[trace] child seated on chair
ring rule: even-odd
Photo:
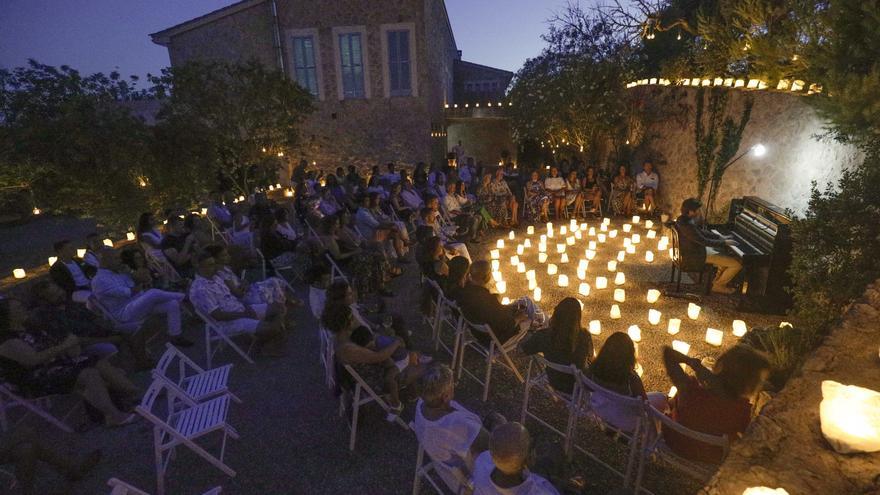
[[[442,463],[448,467],[458,469],[464,477],[470,477],[476,457],[489,447],[489,432],[493,427],[506,422],[504,417],[496,413],[487,416],[485,421],[475,414],[453,400],[455,383],[452,369],[444,364],[437,364],[429,367],[421,379],[421,396],[416,406],[413,428],[420,442],[431,459]],[[454,487],[459,481],[448,479],[441,470],[441,475],[450,487]]]
[[[332,303],[328,300],[321,319],[323,326],[335,336],[335,356],[339,366],[350,365],[367,384],[375,389],[383,388],[388,397],[389,413],[387,420],[394,421],[403,409],[403,404],[400,399],[400,390],[418,380],[424,373],[425,365],[421,364],[418,353],[409,352],[404,356],[397,351],[404,348],[401,338],[384,336],[389,340],[376,339],[370,330],[365,327],[355,318],[348,304]],[[356,380],[345,369],[340,369],[337,375],[350,384]]]
[[[474,495],[559,495],[558,490],[546,479],[529,471],[527,466],[531,445],[530,434],[521,423],[511,422],[496,427],[492,432],[490,439],[490,450],[479,455],[476,460],[473,477]]]

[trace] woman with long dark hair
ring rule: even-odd
[[[627,165],[620,165],[617,173],[612,180],[612,191],[611,200],[612,208],[615,213],[627,216],[631,215],[635,208],[634,193],[635,181],[629,173]]]
[[[157,223],[154,214],[150,212],[144,212],[139,217],[136,231],[138,243],[145,249],[149,249],[156,250],[160,248],[163,236],[157,227]]]
[[[548,327],[544,330],[536,332],[520,345],[526,355],[543,353],[545,358],[552,363],[563,365],[574,365],[581,370],[586,369],[593,354],[593,344],[590,334],[581,327],[581,318],[582,312],[580,303],[576,298],[569,297],[562,300],[555,308]],[[558,391],[571,394],[574,386],[574,377],[548,368],[547,373],[550,384]]]

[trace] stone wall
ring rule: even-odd
[[[717,89],[731,92],[729,108],[733,118],[738,120],[745,97],[755,99],[752,113],[741,142],[740,153],[756,143],[763,143],[768,151],[762,159],[748,155],[730,167],[725,175],[716,202],[716,208],[724,208],[732,198],[748,195],[759,196],[779,206],[801,213],[807,205],[812,180],[824,187],[825,183],[836,180],[843,170],[859,162],[862,156],[855,148],[819,136],[823,131],[823,123],[803,96],[763,91],[752,92],[730,89]],[[682,200],[696,193],[696,175],[694,103],[697,90],[693,88],[648,86],[631,90],[642,91],[648,104],[661,105],[660,111],[668,116],[644,130],[644,138],[636,154],[635,170],[640,170],[641,159],[652,156],[661,178],[660,202],[667,210],[676,211]]]
[[[488,119],[474,118],[449,121],[448,130],[448,145],[450,149],[460,140],[467,156],[473,156],[476,162],[481,162],[486,165],[496,165],[501,159],[501,150],[509,151],[509,159],[515,161],[517,157],[517,147],[511,137],[511,131],[508,119],[498,118]]]
[[[877,346],[880,339],[880,279],[867,289],[863,297],[848,307],[842,322],[806,362],[800,375],[792,378],[778,395],[771,400],[750,427],[743,439],[736,443],[723,466],[700,493],[704,495],[741,495],[745,488],[752,486],[783,488],[793,495],[808,494],[880,494],[880,453],[843,455],[834,452],[821,434],[819,415],[822,380],[832,380],[848,385],[855,385],[875,390],[880,389],[880,365]]]

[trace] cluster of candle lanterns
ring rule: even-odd
[[[611,289],[612,304],[609,313],[610,320],[620,320],[629,295],[625,267],[628,259],[635,255],[640,247],[644,247],[644,256],[635,259],[651,264],[657,259],[655,253],[663,253],[672,256],[668,237],[655,230],[653,221],[634,216],[631,221],[613,229],[610,218],[605,218],[598,224],[579,223],[573,219],[567,224],[558,225],[548,222],[544,227],[545,234],[539,234],[534,225],[528,226],[522,239],[513,230],[498,240],[490,251],[492,275],[497,293],[503,296],[502,302],[509,302],[507,274],[524,277],[531,297],[537,303],[546,295],[542,283],[570,290],[574,297],[583,298]],[[670,337],[677,335],[682,330],[682,319],[665,317],[659,309],[651,308],[647,311],[645,328],[656,329],[665,328]],[[714,328],[705,328],[705,342],[713,346],[723,346],[726,331]],[[614,257],[602,265],[592,264],[601,249],[619,249]],[[625,330],[635,343],[648,335],[638,324],[632,324]],[[742,337],[749,330],[743,320],[733,320],[730,331],[734,337]],[[702,308],[691,301],[686,308],[686,319],[693,321],[699,320]],[[647,303],[653,305],[661,299],[661,291],[649,288],[643,296]],[[592,335],[601,335],[603,328],[601,320],[595,319],[588,322],[587,329]],[[689,353],[691,345],[681,340],[672,340],[673,348],[685,354]],[[537,254],[538,267],[527,266],[527,256]],[[509,259],[511,270],[503,266],[502,259]],[[603,271],[590,277],[590,268]]]

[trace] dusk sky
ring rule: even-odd
[[[0,67],[7,68],[24,65],[29,57],[50,65],[67,64],[85,73],[118,70],[124,75],[134,74],[142,76],[149,72],[156,73],[169,63],[166,49],[150,42],[149,34],[233,3],[232,0],[0,0]],[[526,58],[538,55],[543,45],[539,36],[547,30],[546,20],[565,4],[567,0],[445,0],[458,46],[466,60],[515,71],[520,67]]]

